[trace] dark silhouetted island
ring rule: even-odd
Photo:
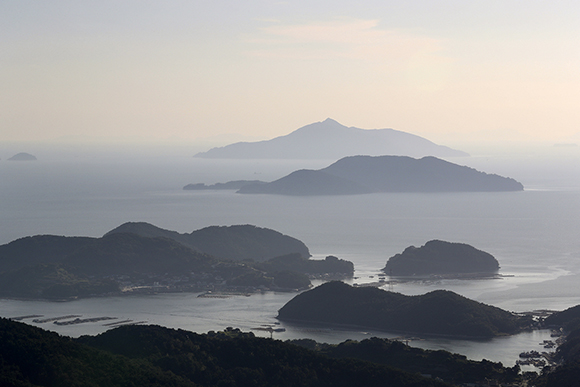
[[[418,248],[413,246],[408,247],[401,253],[395,255],[388,259],[386,266],[382,269],[386,274],[394,276],[430,276],[434,275],[443,276],[488,276],[497,274],[499,267],[499,263],[491,254],[477,249],[467,244],[459,243],[454,243],[437,240],[428,241],[424,246]]]
[[[329,118],[322,122],[318,122],[302,127],[287,135],[265,141],[253,142],[239,142],[222,147],[214,148],[206,152],[198,153],[194,157],[207,158],[240,159],[338,159],[342,157],[361,154],[372,155],[403,155],[415,157],[431,156],[446,157],[469,156],[467,153],[436,144],[424,138],[408,133],[391,129],[380,129],[368,130],[345,126]]]
[[[351,156],[339,160],[328,167],[318,170],[299,170],[275,181],[265,184],[250,184],[242,187],[236,192],[246,194],[319,195],[345,195],[390,192],[482,192],[519,191],[523,190],[523,185],[514,179],[481,172],[469,167],[455,164],[433,157],[424,157],[419,159],[403,156]]]
[[[9,158],[8,159],[8,160],[13,161],[34,161],[38,159],[33,155],[28,153],[21,152]]]
[[[328,256],[325,260],[311,260],[308,249],[301,241],[272,230],[249,225],[222,227],[209,227],[186,234],[162,229],[147,223],[127,223],[106,234],[101,238],[42,235],[22,238],[0,246],[0,297],[40,299],[68,299],[101,295],[139,293],[217,291],[250,293],[258,288],[285,291],[304,289],[311,286],[310,278],[340,278],[351,277],[354,271],[352,263]]]
[[[521,317],[504,310],[468,299],[450,291],[439,290],[418,296],[408,296],[371,287],[353,287],[341,282],[336,281],[326,283],[296,296],[279,310],[278,320],[308,324],[340,325],[351,327],[373,329],[390,332],[400,332],[432,336],[445,336],[461,338],[490,338],[495,336],[515,334],[532,323],[531,317]]]

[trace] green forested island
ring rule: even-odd
[[[352,263],[338,259],[310,260],[308,249],[301,241],[272,230],[252,226],[210,227],[187,234],[161,229],[146,223],[127,223],[98,238],[43,235],[22,238],[0,246],[0,297],[52,299],[66,299],[99,295],[141,292],[190,291],[222,290],[250,292],[257,288],[281,290],[292,290],[310,287],[309,276],[325,274],[343,277],[353,275]]]
[[[479,276],[486,276],[497,274],[499,267],[498,261],[490,254],[463,243],[454,243],[437,240],[433,240],[420,247],[411,246],[407,248],[401,253],[389,258],[383,272],[389,275],[396,276],[464,275]]]
[[[417,296],[408,296],[371,287],[354,287],[338,281],[332,281],[297,295],[279,310],[278,318],[282,321],[312,324],[338,325],[380,330],[390,332],[400,332],[432,336],[445,336],[461,338],[490,338],[495,336],[515,334],[530,326],[532,322],[531,317],[521,317],[499,308],[483,304],[466,298],[450,291],[440,290]]]

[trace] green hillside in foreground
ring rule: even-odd
[[[333,359],[303,348],[276,340],[255,337],[250,333],[244,333],[231,329],[223,333],[212,333],[201,335],[191,332],[152,326],[128,326],[118,328],[95,337],[83,337],[75,340],[20,323],[0,318],[0,386],[107,386],[177,386],[349,386],[442,387],[448,384],[386,366],[353,359]]]
[[[386,339],[370,338],[360,342],[349,340],[336,345],[323,344],[307,339],[283,341],[255,337],[252,333],[244,333],[234,328],[203,334],[157,326],[122,326],[96,336],[84,336],[74,339],[22,323],[0,317],[0,385],[4,387],[37,386],[100,386],[104,387],[129,386],[171,386],[175,387],[204,386],[359,386],[420,387],[464,386],[469,384],[550,387],[576,387],[579,379],[580,365],[577,355],[565,352],[562,365],[552,369],[546,369],[539,375],[532,373],[521,374],[518,366],[505,367],[500,363],[467,360],[465,356],[442,351],[424,350]],[[571,331],[571,343],[577,346],[579,334]]]
[[[307,339],[290,340],[288,342],[308,348],[333,358],[354,358],[390,366],[414,373],[427,374],[454,384],[469,383],[486,380],[495,380],[504,383],[510,383],[520,380],[520,366],[505,367],[501,364],[486,360],[480,361],[469,360],[463,355],[455,354],[442,350],[426,350],[410,346],[400,341],[373,337],[362,341],[348,340],[339,344],[332,344],[318,343],[313,340]]]
[[[517,316],[507,311],[471,300],[450,291],[440,290],[417,296],[408,296],[371,287],[353,287],[341,282],[336,281],[322,284],[316,288],[297,295],[279,310],[278,319],[285,321],[293,321],[302,323],[340,325],[368,328],[392,332],[402,332],[429,335],[439,335],[466,338],[490,338],[496,336],[513,334],[530,325],[531,318]]]

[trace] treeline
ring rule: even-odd
[[[196,386],[347,386],[442,387],[450,385],[438,380],[427,378],[387,366],[355,359],[337,359],[294,345],[275,340],[255,337],[250,333],[243,333],[235,329],[229,329],[224,332],[202,334],[153,326],[130,326],[120,327],[97,336],[72,339],[34,327],[0,318],[0,385],[9,387],[14,386]]]
[[[399,341],[374,337],[360,341],[348,340],[337,345],[329,344],[322,344],[310,339],[289,340],[287,342],[314,350],[320,353],[333,358],[354,358],[380,364],[384,364],[413,373],[429,374],[434,378],[438,378],[454,384],[473,383],[486,380],[492,380],[502,383],[513,383],[521,380],[520,367],[516,365],[512,367],[504,367],[501,363],[497,363],[486,360],[478,361],[469,360],[463,355],[455,354],[442,350],[425,350],[413,347]]]
[[[533,386],[538,387],[576,387],[580,378],[580,327],[570,332],[566,343],[558,349],[557,355],[563,362],[559,367],[545,368],[539,376],[534,373],[519,374],[519,366],[509,367],[489,361],[471,361],[464,356],[443,351],[424,350],[386,339],[372,338],[360,342],[349,340],[337,345],[321,344],[309,339],[282,341],[256,337],[252,334],[229,328],[222,332],[211,332],[204,334],[155,326],[122,326],[96,336],[85,336],[75,339],[0,317],[0,385],[4,387],[43,386],[174,386],[353,386],[428,387],[460,386],[479,382]]]
[[[254,264],[254,267],[267,272],[294,271],[310,275],[319,275],[326,274],[340,276],[352,276],[354,273],[354,266],[352,262],[340,259],[334,256],[328,256],[323,260],[315,260],[306,258],[297,253],[271,258],[268,261]]]

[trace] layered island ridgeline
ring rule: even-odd
[[[246,159],[337,159],[347,156],[364,154],[373,156],[389,154],[421,157],[430,155],[440,157],[462,157],[469,156],[467,153],[434,143],[422,137],[408,133],[391,129],[378,129],[368,130],[352,127],[347,127],[329,118],[324,121],[310,124],[296,130],[290,134],[265,141],[253,142],[240,142],[198,153],[194,157],[205,158]]]
[[[306,245],[298,239],[285,235],[275,230],[248,225],[218,226],[212,226],[196,230],[188,234],[163,229],[144,222],[127,222],[105,234],[105,236],[120,233],[131,233],[145,237],[162,237],[171,239],[192,249],[219,258],[237,261],[265,261],[275,257],[296,253],[306,258],[310,257],[310,253]]]
[[[100,238],[41,235],[18,239],[0,247],[0,297],[34,298],[41,299],[65,299],[99,295],[142,292],[161,292],[221,290],[250,292],[255,288],[282,290],[291,290],[310,287],[310,277],[328,276],[341,278],[352,276],[354,271],[352,263],[335,258],[328,258],[324,260],[311,260],[309,250],[301,241],[272,230],[249,225],[223,227],[213,226],[185,234],[159,228],[146,223],[127,223],[111,231]]]
[[[459,243],[454,243],[437,240],[433,240],[420,247],[411,246],[407,248],[401,253],[395,255],[388,259],[386,266],[381,270],[390,276],[430,276],[434,275],[443,276],[489,276],[497,274],[499,267],[499,263],[491,254],[477,249],[467,244]]]
[[[354,287],[338,281],[332,281],[297,295],[279,310],[278,318],[282,321],[312,324],[338,325],[392,332],[399,332],[424,335],[464,338],[490,338],[495,336],[515,334],[532,324],[531,317],[521,317],[504,310],[468,299],[450,291],[438,290],[419,296],[408,296],[371,287]]]
[[[247,194],[312,195],[347,195],[392,192],[419,192],[423,193],[444,192],[488,192],[519,191],[523,190],[523,185],[515,180],[494,174],[487,174],[466,166],[462,166],[433,157],[424,157],[419,159],[403,156],[351,156],[339,160],[328,167],[318,170],[299,170],[277,180],[268,183],[262,182],[253,183],[246,181],[236,181],[237,185],[227,183],[208,186],[201,184],[190,184],[183,189],[223,189],[227,186],[239,186],[238,193]]]

